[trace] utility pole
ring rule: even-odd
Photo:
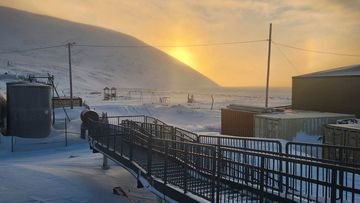
[[[270,23],[269,35],[268,44],[268,54],[267,71],[266,88],[266,93],[265,104],[265,108],[268,108],[268,104],[269,90],[269,83],[270,67],[271,51],[272,32],[272,23]]]
[[[71,42],[73,43],[68,43],[67,45],[68,49],[68,53],[69,69],[69,73],[70,89],[70,97],[71,109],[73,109],[73,96],[72,81],[72,75],[71,60],[71,46],[75,44],[75,42]]]

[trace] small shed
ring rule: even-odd
[[[249,106],[237,105],[231,104],[225,108],[221,109],[221,134],[228,135],[247,137],[253,137],[254,135],[253,131],[254,127],[254,116],[258,114],[267,112],[269,110],[265,108]]]
[[[292,107],[295,109],[315,111],[330,112],[349,114],[355,114],[359,119],[360,117],[360,64],[348,66],[313,73],[292,77]]]

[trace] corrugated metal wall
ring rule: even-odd
[[[253,137],[254,121],[254,116],[257,113],[230,109],[221,109],[221,134],[227,135],[242,136],[249,137]]]
[[[324,139],[324,144],[338,145],[345,146],[356,147],[360,147],[360,129],[355,129],[344,127],[343,127],[336,125],[328,125],[323,129],[325,130]]]
[[[324,133],[323,127],[327,124],[336,123],[338,119],[350,118],[346,116],[333,117],[311,118],[291,118],[285,119],[262,117],[261,115],[257,115],[254,119],[255,126],[254,133],[254,137],[273,138],[284,139],[289,140],[293,140],[297,133],[304,133],[310,135],[323,135]]]
[[[360,128],[358,129],[343,127],[335,125],[327,125],[324,129],[325,133],[324,136],[324,144],[336,145],[360,148]],[[341,156],[343,157],[337,157],[338,153],[330,151],[327,151],[323,150],[324,156],[325,156],[329,157],[335,160],[337,160],[341,158],[351,160],[358,162],[360,161],[360,152],[355,150],[343,150],[343,154]]]
[[[355,114],[360,119],[360,96],[359,92],[360,88],[360,77],[356,76],[340,76],[338,77],[314,77],[310,78],[306,77],[293,77],[292,84],[292,105],[293,109],[310,110],[317,111],[330,112],[351,114]]]

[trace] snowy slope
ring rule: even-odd
[[[217,86],[215,83],[186,65],[157,49],[152,47],[142,48],[106,48],[72,47],[74,91],[95,90],[101,90],[104,86],[152,88],[163,89],[181,89],[211,87]],[[145,46],[144,42],[125,34],[97,27],[67,21],[8,8],[0,7],[0,52],[30,48],[65,44],[69,42],[75,42],[79,44],[129,45],[134,46]],[[68,50],[64,47],[28,52],[0,54],[0,73],[6,72],[15,73],[21,72],[38,74],[50,72],[55,75],[58,85],[67,92],[68,85]]]

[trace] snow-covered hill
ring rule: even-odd
[[[9,72],[13,74],[26,73],[45,74],[49,72],[55,75],[56,82],[66,93],[68,89],[68,54],[65,46],[51,49],[17,53],[2,53],[7,51],[63,44],[70,42],[81,44],[125,45],[136,46],[145,46],[144,42],[125,34],[101,28],[67,21],[8,8],[0,7],[0,53],[0,73]],[[180,89],[214,87],[218,85],[196,71],[161,51],[153,47],[141,48],[101,48],[79,47],[72,47],[73,76],[74,92],[101,90],[104,86],[168,89]]]

